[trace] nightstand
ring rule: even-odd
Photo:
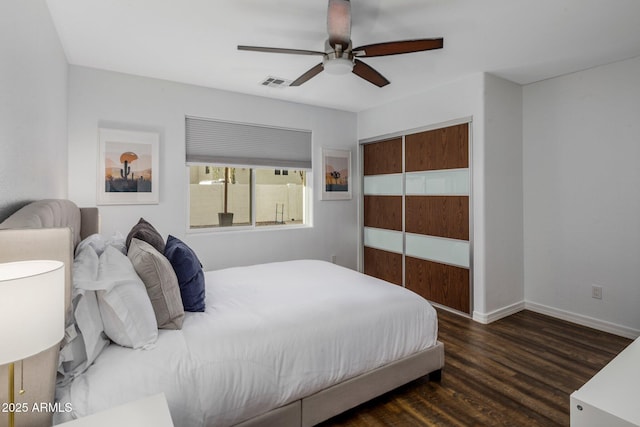
[[[162,393],[116,407],[72,421],[60,424],[65,427],[148,427],[174,427],[165,396]]]

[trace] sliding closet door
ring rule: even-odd
[[[364,195],[364,238],[363,261],[364,273],[399,285],[403,285],[403,176],[402,137],[389,140],[368,144],[363,147]]]
[[[470,270],[469,165],[469,132],[468,123],[440,129],[422,132],[405,136],[406,177],[405,252],[405,286],[432,301],[470,314]]]
[[[363,272],[408,288],[433,302],[467,313],[471,313],[470,234],[470,210],[469,123],[403,135],[393,139],[363,144],[363,179],[364,183],[363,218],[364,225]]]

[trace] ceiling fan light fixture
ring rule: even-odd
[[[354,65],[353,61],[351,59],[343,58],[336,58],[327,60],[323,63],[324,71],[330,74],[337,75],[342,75],[347,74],[352,72]]]

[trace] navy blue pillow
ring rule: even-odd
[[[169,260],[175,272],[178,279],[182,301],[185,311],[194,312],[201,312],[205,311],[205,284],[204,275],[201,264],[194,251],[179,239],[169,234],[166,244],[164,252],[165,257]]]

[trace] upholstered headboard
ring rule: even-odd
[[[0,263],[24,260],[33,260],[37,259],[62,261],[65,265],[65,306],[68,319],[71,308],[72,265],[75,246],[84,238],[99,231],[99,217],[97,208],[79,208],[70,200],[42,200],[28,204],[16,212],[0,224]],[[16,402],[27,403],[30,409],[36,403],[53,401],[58,360],[58,345],[24,361],[24,387],[27,392],[23,395],[16,394]],[[15,414],[16,425],[35,426],[51,426],[51,413],[28,412]],[[0,366],[0,384],[7,384],[7,366]],[[0,387],[0,402],[7,402],[7,387]],[[5,425],[7,414],[0,413],[0,426]],[[16,368],[16,378],[20,378],[19,364]],[[16,327],[19,327],[19,319],[16,319]]]
[[[71,201],[62,199],[39,200],[28,204],[0,223],[0,229],[18,229],[65,228],[71,228],[74,244],[75,246],[84,238],[91,234],[99,232],[99,217],[97,208],[79,208]]]
[[[97,208],[80,208],[69,200],[57,199],[35,201],[28,204],[0,223],[0,262],[40,259],[58,260],[65,263],[66,285],[66,307],[69,311],[71,290],[71,268],[75,246],[84,238],[99,231],[99,216]]]

